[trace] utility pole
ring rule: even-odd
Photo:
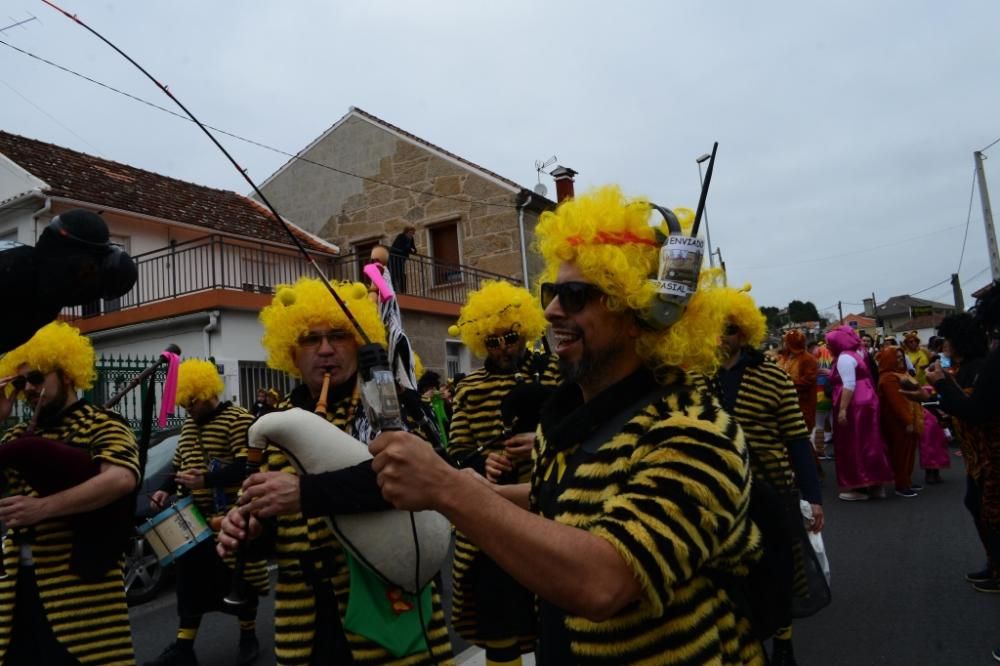
[[[953,290],[953,296],[956,309],[959,313],[964,312],[964,299],[960,283],[959,275],[956,273],[951,275],[951,283]]]
[[[983,213],[984,222],[986,229],[987,249],[990,259],[990,263],[993,281],[1000,280],[1000,255],[998,249],[991,208],[983,163],[985,158],[981,150],[974,153],[979,188]]]
[[[840,325],[842,326],[844,320],[842,308],[842,302],[838,300],[838,309],[840,321]]]

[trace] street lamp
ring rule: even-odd
[[[709,256],[710,264],[711,269],[715,267],[714,258],[712,248],[708,221],[707,217],[707,204],[702,212],[704,223]],[[702,163],[710,159],[712,154],[706,153],[695,159],[698,166],[700,188],[704,187],[702,172]]]

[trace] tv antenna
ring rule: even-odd
[[[22,26],[32,21],[37,21],[38,19],[33,15],[28,12],[29,18],[23,20],[17,21],[11,17],[7,17],[11,20],[16,22],[11,24],[4,27],[0,27],[0,33],[1,33],[13,28]]]
[[[545,171],[546,168],[557,162],[557,157],[554,155],[545,160],[536,160],[535,165],[538,181],[536,185],[533,189],[535,193],[542,197],[546,196],[548,191],[546,186],[541,181],[541,173]]]

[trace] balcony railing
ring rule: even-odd
[[[273,294],[277,285],[292,283],[301,276],[314,274],[312,267],[295,250],[212,235],[134,256],[138,274],[136,285],[122,297],[64,309],[62,314],[68,319],[88,318],[170,300],[183,296],[216,289]],[[397,292],[452,303],[464,303],[468,293],[478,288],[483,281],[491,279],[511,280],[505,276],[460,265],[445,264],[423,255],[413,255],[403,263],[405,282],[396,277]],[[320,269],[332,280],[360,280],[366,259],[355,254],[339,255],[311,253]]]

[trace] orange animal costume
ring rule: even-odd
[[[923,411],[920,405],[907,399],[900,391],[903,378],[911,380],[905,372],[904,352],[900,347],[890,346],[880,351],[876,357],[880,372],[878,390],[880,410],[880,423],[883,436],[889,446],[890,455],[897,491],[910,491],[913,467],[917,448],[924,425]]]
[[[807,428],[811,434],[815,426],[816,417],[818,362],[814,356],[806,351],[806,337],[800,330],[789,330],[783,338],[784,348],[779,356],[778,365],[790,376],[795,387],[799,403]]]

